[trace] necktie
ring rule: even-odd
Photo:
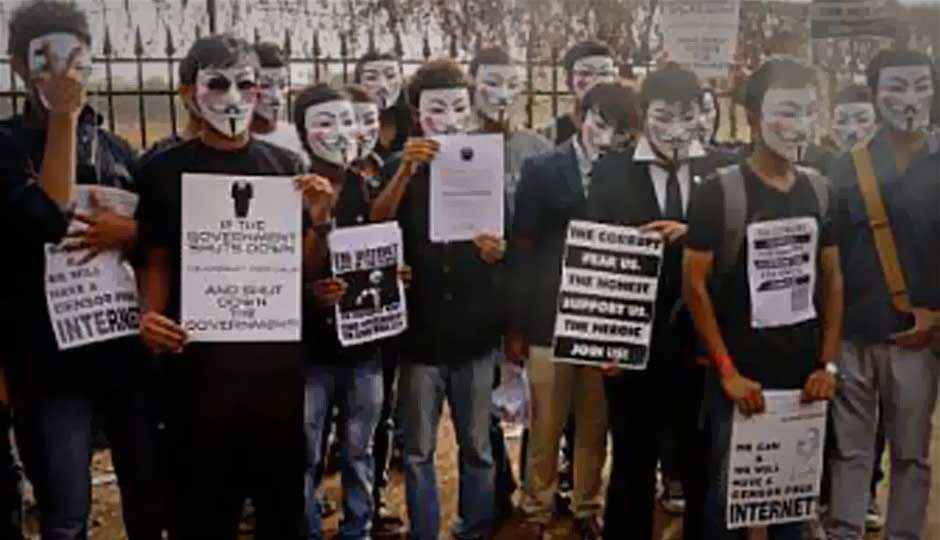
[[[663,216],[665,220],[682,221],[684,216],[681,194],[677,172],[675,166],[667,167],[668,175],[666,186],[666,201]]]

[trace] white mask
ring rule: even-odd
[[[615,128],[604,120],[600,112],[596,109],[591,109],[586,114],[581,127],[581,140],[582,146],[588,158],[592,163],[597,161],[604,153],[610,149],[614,141]]]
[[[686,160],[689,156],[689,148],[698,131],[700,124],[700,106],[697,100],[684,103],[668,103],[664,100],[654,100],[649,104],[646,114],[646,126],[647,136],[654,149],[669,160]]]
[[[479,65],[475,81],[475,103],[478,110],[485,117],[500,122],[506,122],[511,116],[514,108],[519,102],[519,98],[523,90],[521,71],[514,65]]]
[[[419,122],[423,133],[427,136],[453,134],[466,132],[471,115],[469,92],[464,86],[455,88],[431,89],[421,91],[419,102]]]
[[[255,112],[262,117],[271,122],[276,121],[284,104],[284,93],[287,87],[287,72],[286,68],[260,68],[258,78],[258,102],[256,106]]]
[[[602,83],[611,83],[616,81],[617,73],[615,63],[612,57],[608,56],[588,56],[580,59],[574,62],[571,77],[571,89],[579,100],[583,99],[587,92],[597,84]]]
[[[345,168],[356,159],[358,152],[357,136],[358,132],[358,126],[353,106],[348,100],[334,100],[321,103],[308,107],[305,111],[305,126],[307,133],[307,142],[312,153],[325,161]]]
[[[257,100],[256,72],[253,67],[245,66],[225,69],[205,68],[198,71],[196,83],[196,101],[201,118],[220,133],[230,138],[236,138],[248,130]]]
[[[58,70],[67,62],[74,50],[78,49],[79,53],[75,61],[73,72],[83,84],[87,83],[92,71],[91,52],[87,44],[74,34],[65,32],[55,32],[38,37],[30,41],[28,48],[28,67],[31,78],[36,79],[47,79],[51,76],[53,69],[50,65],[43,48],[48,47],[49,51],[55,60],[54,69]],[[40,90],[39,96],[44,107],[48,108],[48,101]]]
[[[402,88],[402,78],[399,62],[392,60],[380,60],[363,63],[361,73],[361,83],[372,96],[374,100],[378,103],[381,110],[386,110],[395,105],[399,98]]]
[[[703,94],[701,111],[699,117],[699,131],[701,139],[704,144],[709,144],[715,136],[715,125],[718,115],[718,110],[715,95],[709,91]]]
[[[354,103],[353,106],[357,121],[358,135],[358,157],[361,159],[370,155],[373,151],[379,138],[380,130],[379,109],[375,103]]]
[[[836,143],[843,152],[847,152],[860,142],[868,139],[875,131],[877,127],[874,106],[869,102],[857,102],[855,103],[842,103],[835,106],[832,131]]]
[[[925,130],[930,122],[930,113],[934,92],[932,73],[928,65],[920,66],[897,66],[883,68],[880,73],[877,98],[878,110],[883,120],[897,130],[911,133]]]
[[[793,163],[801,161],[813,139],[814,127],[818,113],[818,101],[815,88],[791,89],[770,88],[764,98],[760,124],[762,140],[769,149],[781,157]]]

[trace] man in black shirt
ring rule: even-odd
[[[256,538],[297,540],[302,534],[303,453],[302,440],[302,347],[300,343],[187,343],[186,332],[180,327],[181,229],[181,176],[186,173],[294,176],[302,171],[299,155],[250,137],[248,127],[256,100],[254,90],[257,62],[250,44],[230,37],[211,36],[201,44],[194,103],[205,123],[199,138],[184,142],[153,157],[141,169],[141,198],[138,214],[141,224],[142,259],[141,276],[142,307],[141,338],[152,353],[170,355],[174,393],[178,397],[168,426],[173,432],[174,470],[172,494],[175,502],[174,537],[198,539],[235,537],[244,498],[252,497],[256,510]],[[316,223],[334,196],[328,181],[318,176],[299,176],[295,182],[303,194],[308,218]],[[305,266],[316,244],[314,230],[305,231]]]
[[[70,229],[64,249],[78,248],[107,256],[134,248],[137,227],[134,220],[99,207],[90,213],[73,212],[86,228],[71,220],[73,207],[80,195],[79,185],[95,185],[127,191],[135,191],[134,155],[126,143],[99,128],[99,117],[86,103],[86,81],[91,68],[91,38],[85,14],[69,2],[35,1],[24,4],[11,17],[9,32],[12,70],[27,84],[28,100],[24,113],[0,122],[0,223],[6,231],[11,263],[4,265],[3,278],[5,289],[2,305],[12,316],[3,317],[9,350],[4,351],[16,415],[17,443],[28,475],[34,486],[40,517],[41,537],[58,540],[87,538],[91,501],[92,419],[99,420],[109,439],[122,493],[124,522],[130,539],[158,539],[160,535],[159,508],[154,494],[153,426],[146,414],[146,362],[135,337],[113,338],[62,351],[58,345],[47,295],[49,263],[63,256],[46,252],[48,245],[59,245]],[[87,268],[82,260],[72,260],[69,268],[79,273]],[[77,253],[68,257],[87,258]]]
[[[373,205],[372,216],[374,221],[397,219],[403,231],[405,259],[412,269],[413,281],[408,300],[409,330],[405,337],[401,377],[402,418],[404,423],[406,492],[413,538],[424,540],[438,539],[440,518],[434,456],[442,403],[447,398],[457,431],[460,466],[460,500],[454,536],[460,539],[485,538],[491,531],[494,509],[494,471],[489,434],[490,412],[496,353],[503,327],[501,279],[505,242],[494,234],[480,234],[469,242],[434,243],[429,239],[430,164],[438,152],[438,143],[428,139],[410,139],[401,157],[389,161],[383,174],[389,181]],[[450,60],[425,63],[416,73],[409,88],[409,100],[425,136],[465,133],[471,113],[469,84],[459,67]]]
[[[689,210],[689,236],[685,251],[683,291],[697,330],[715,368],[708,373],[704,406],[709,452],[708,482],[705,513],[705,539],[745,537],[747,531],[728,532],[725,516],[728,457],[734,406],[747,416],[764,412],[763,389],[803,389],[804,401],[831,399],[834,389],[842,316],[842,281],[831,211],[832,196],[827,180],[810,169],[793,166],[802,149],[810,140],[817,107],[813,70],[791,60],[769,60],[749,79],[745,102],[752,133],[758,134],[751,155],[739,166],[723,169],[700,187]],[[795,239],[788,251],[800,260],[783,289],[766,286],[765,276],[755,268],[754,260],[772,255],[761,238],[779,237]],[[801,523],[769,527],[770,540],[801,539]]]

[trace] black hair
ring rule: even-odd
[[[284,68],[287,64],[286,59],[284,54],[279,46],[272,42],[261,42],[255,46],[255,51],[259,59],[260,67],[265,68]]]
[[[713,127],[711,139],[703,142],[710,144],[715,144],[717,141],[717,135],[721,124],[722,116],[722,110],[719,99],[719,95],[715,89],[708,87],[703,87],[699,96],[700,104],[703,108],[706,94],[712,94],[715,112],[715,119],[713,123]]]
[[[346,100],[351,101],[350,95],[342,90],[338,90],[325,83],[319,83],[308,87],[301,90],[294,101],[294,105],[292,117],[295,127],[304,149],[310,154],[311,150],[308,145],[305,117],[307,109],[318,104],[334,101],[341,101]]]
[[[457,88],[470,88],[470,83],[458,64],[450,59],[437,59],[425,63],[414,73],[408,86],[408,103],[414,111],[418,109],[421,93],[426,90]]]
[[[580,105],[580,114],[583,119],[587,112],[593,109],[598,110],[605,121],[619,131],[624,131],[639,128],[639,116],[636,93],[630,88],[618,83],[599,83],[591,88],[584,97]]]
[[[479,50],[471,62],[469,68],[469,72],[471,77],[475,78],[481,65],[512,65],[512,60],[508,52],[504,49],[500,47],[490,47]]]
[[[866,74],[868,86],[873,96],[877,95],[877,91],[881,72],[884,68],[907,66],[926,66],[930,69],[933,81],[936,82],[937,78],[936,70],[931,60],[926,54],[916,51],[904,49],[881,50],[871,61],[868,66]]]
[[[663,100],[669,103],[684,103],[697,101],[701,96],[701,91],[698,79],[695,74],[675,65],[670,65],[649,74],[643,81],[640,92],[640,108],[645,112],[651,102],[655,100]]]
[[[382,53],[375,51],[369,51],[359,58],[354,67],[354,82],[358,84],[362,82],[361,79],[364,66],[366,63],[380,61],[394,61],[400,63],[400,59],[391,53]]]
[[[563,63],[566,73],[566,77],[570,80],[575,63],[579,60],[587,57],[596,56],[608,56],[613,57],[613,52],[610,47],[596,40],[585,40],[577,43],[568,49],[563,58]]]
[[[851,103],[872,103],[872,95],[871,91],[867,86],[858,84],[853,84],[845,87],[840,90],[833,101],[833,108],[837,105]]]
[[[377,104],[375,100],[369,92],[363,87],[357,84],[349,84],[344,87],[345,94],[346,92],[353,103],[368,103]]]
[[[744,104],[747,112],[759,116],[761,112],[766,94],[771,88],[797,89],[816,86],[817,82],[815,72],[807,66],[794,60],[783,58],[777,58],[766,61],[751,75],[746,84]]]
[[[91,46],[92,39],[86,14],[78,7],[76,3],[59,0],[34,0],[23,4],[16,9],[11,16],[9,26],[8,53],[14,57],[25,59],[28,53],[30,42],[39,37],[52,33],[69,33],[75,35],[87,45]]]
[[[244,58],[249,58],[256,68],[259,62],[253,46],[246,41],[230,35],[218,34],[198,39],[190,48],[186,55],[181,61],[179,67],[180,84],[187,85],[195,85],[198,71],[207,67],[222,68],[231,67]]]

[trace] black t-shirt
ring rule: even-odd
[[[184,173],[226,174],[268,176],[295,176],[304,170],[299,156],[288,150],[265,142],[252,139],[247,146],[236,151],[227,152],[210,148],[197,139],[179,144],[154,156],[142,165],[139,182],[140,198],[138,210],[140,244],[143,248],[160,247],[169,250],[171,260],[169,298],[165,315],[179,321],[180,305],[181,233],[181,178]],[[294,343],[214,344],[194,344],[187,346],[187,354],[205,360],[207,365],[216,365],[224,371],[268,371],[287,366],[294,367],[300,357],[300,344]]]
[[[771,328],[755,329],[751,327],[751,296],[747,271],[748,247],[745,239],[734,267],[714,283],[712,298],[722,334],[736,367],[744,376],[755,380],[768,388],[801,388],[818,361],[821,341],[819,290],[821,277],[819,249],[836,245],[836,237],[832,222],[831,203],[828,215],[822,216],[815,192],[808,178],[799,173],[789,192],[782,192],[769,186],[757,177],[747,164],[742,164],[747,204],[746,224],[795,217],[816,218],[818,229],[816,294],[817,317],[794,325]],[[699,188],[689,210],[689,225],[688,248],[720,254],[724,231],[724,196],[721,181],[712,176]]]

